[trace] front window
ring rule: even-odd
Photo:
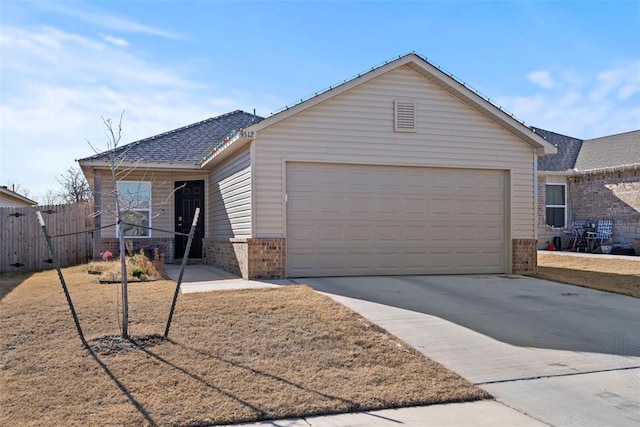
[[[546,184],[546,224],[555,228],[562,228],[566,226],[566,185],[562,184]]]
[[[146,227],[150,227],[151,217],[151,182],[118,181],[117,184],[118,197],[122,214],[122,220],[121,231],[125,237],[150,237],[150,230]]]

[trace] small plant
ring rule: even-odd
[[[154,261],[150,260],[145,254],[143,250],[130,256],[126,256],[127,275],[128,279],[134,281],[160,280],[165,278],[164,267],[164,257],[160,255],[159,250],[155,248],[154,253]],[[121,280],[121,265],[119,260],[104,262],[93,262],[88,265],[88,271],[100,273],[99,280],[111,282]]]

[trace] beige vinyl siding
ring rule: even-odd
[[[174,223],[174,193],[175,181],[184,180],[206,180],[206,172],[198,172],[194,173],[184,172],[137,170],[129,173],[119,174],[118,179],[125,181],[140,181],[151,182],[151,195],[152,199],[151,214],[151,227],[162,230],[172,231],[169,233],[151,231],[151,237],[173,237]],[[102,172],[102,227],[116,222],[115,210],[114,187],[109,170]],[[102,230],[101,238],[116,237],[115,226]]]
[[[506,238],[534,238],[534,168],[535,154],[532,147],[464,103],[406,66],[391,71],[259,132],[255,145],[254,182],[256,193],[256,237],[285,236],[284,168],[286,162],[301,161],[336,163],[448,167],[503,170],[510,171],[506,181],[510,203],[507,207],[511,214],[510,230],[508,228]],[[394,133],[394,100],[415,100],[417,133]]]
[[[0,207],[19,207],[30,206],[29,204],[19,201],[16,199],[5,196],[0,194]]]
[[[251,235],[251,179],[250,146],[248,145],[217,166],[212,174],[210,183],[211,195],[209,206],[210,237],[217,238],[245,237]]]

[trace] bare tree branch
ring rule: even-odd
[[[73,204],[91,202],[93,199],[92,191],[81,170],[77,168],[71,167],[56,179],[63,189],[58,194],[60,200],[64,203]]]

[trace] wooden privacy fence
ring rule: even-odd
[[[92,209],[91,204],[73,204],[69,205],[60,205],[25,207],[0,207],[0,272],[41,270],[54,267],[43,232],[37,220],[36,212],[41,211],[50,236],[67,235],[52,239],[58,262],[62,266],[78,265],[87,261],[92,257],[92,232],[84,233],[93,228]]]

